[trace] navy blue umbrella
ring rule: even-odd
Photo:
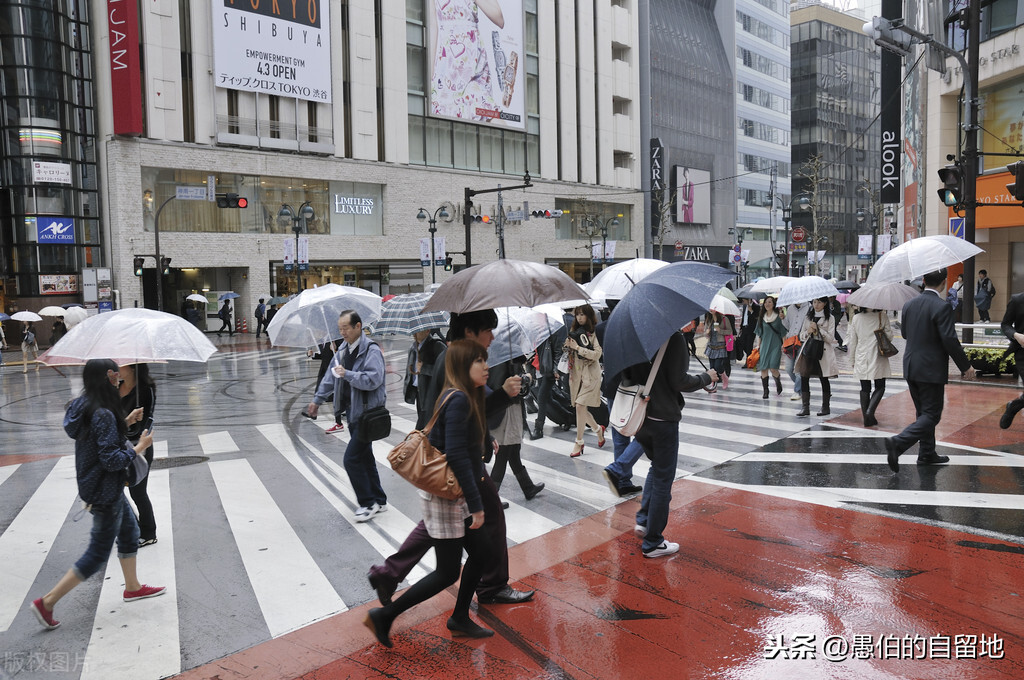
[[[639,281],[616,306],[608,322],[604,338],[605,376],[615,376],[629,366],[650,361],[663,343],[675,332],[690,321],[706,312],[713,298],[725,283],[733,279],[736,274],[716,265],[694,262],[677,262],[656,271]]]

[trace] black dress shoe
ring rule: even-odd
[[[534,441],[544,437],[542,428],[537,428],[534,430],[528,430],[530,440]]]
[[[382,579],[370,573],[368,579],[371,586],[375,591],[381,604],[385,606],[392,604],[392,597],[396,589],[396,586],[384,583]]]
[[[506,501],[502,501],[501,505],[502,509],[508,509],[509,507],[509,503]]]
[[[1010,427],[1016,414],[1020,411],[1022,406],[1024,403],[1018,404],[1019,400],[1014,400],[1007,403],[1005,411],[1000,418],[999,423],[999,427],[1004,430]]]
[[[898,459],[900,454],[896,449],[895,445],[889,437],[883,439],[883,443],[887,453],[887,461],[889,466],[893,472],[899,472],[899,464]]]
[[[532,590],[526,591],[515,590],[510,586],[506,585],[505,587],[493,595],[485,597],[478,596],[478,602],[481,604],[515,604],[530,601],[536,592]]]
[[[623,487],[628,485],[628,481],[622,478],[607,468],[604,468],[603,474],[611,491],[620,497],[623,495],[621,490]]]
[[[393,644],[390,638],[389,634],[392,621],[386,617],[383,609],[379,608],[374,608],[369,611],[364,621],[364,625],[372,631],[379,642],[386,647],[391,648]]]
[[[618,489],[620,497],[623,497],[637,493],[641,493],[643,491],[643,487],[634,485],[627,485]]]
[[[950,457],[933,453],[932,453],[925,456],[918,456],[917,463],[919,465],[932,465],[948,463]]]
[[[455,637],[462,636],[474,638],[484,638],[494,636],[494,631],[480,626],[467,617],[465,620],[457,619],[453,616],[448,619],[447,623],[447,627]]]

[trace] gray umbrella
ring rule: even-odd
[[[541,263],[504,259],[471,267],[456,274],[439,287],[421,312],[444,311],[459,313],[510,306],[532,307],[544,303],[589,298],[588,293],[558,268]]]
[[[604,343],[605,372],[606,376],[615,376],[627,367],[649,361],[664,342],[688,322],[708,310],[712,300],[722,286],[735,277],[735,273],[711,264],[692,262],[677,262],[652,273],[639,282],[617,305],[608,322]]]

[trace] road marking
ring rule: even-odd
[[[14,464],[16,465],[0,466],[0,486],[20,467],[20,464]]]
[[[736,462],[816,463],[831,464],[866,464],[881,465],[888,463],[885,455],[832,454],[824,453],[789,454],[753,452],[737,457]],[[1024,467],[1024,458],[1001,458],[993,456],[951,455],[947,466],[966,466],[1015,468]]]
[[[147,490],[153,505],[161,541],[138,551],[137,569],[140,582],[168,588],[168,592],[158,597],[131,603],[123,602],[124,579],[115,549],[108,562],[86,655],[86,660],[80,680],[132,680],[143,677],[160,678],[178,674],[181,670],[177,590],[174,556],[169,470],[157,470],[150,473]]]
[[[153,445],[154,449],[154,458],[164,458],[168,457],[169,448],[167,440],[161,440],[159,441],[154,441]]]
[[[330,615],[346,610],[347,606],[328,581],[248,462],[244,459],[210,462],[209,467],[245,568],[271,635],[275,637]]]
[[[240,451],[228,431],[220,431],[218,432],[208,433],[199,435],[199,442],[205,455],[209,456],[224,453],[230,453]]]
[[[74,455],[60,458],[29,500],[0,537],[0,584],[0,633],[7,631],[24,602],[77,496],[77,484]]]

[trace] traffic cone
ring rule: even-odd
[[[241,320],[241,332],[244,333],[248,333],[247,324],[247,319],[243,317]]]

